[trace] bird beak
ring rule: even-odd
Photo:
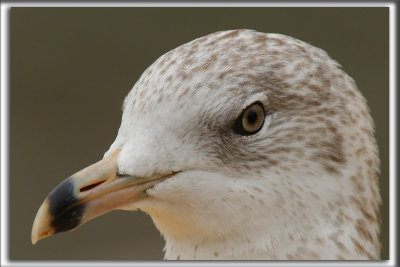
[[[145,190],[151,187],[157,183],[176,174],[176,172],[166,175],[157,175],[150,177],[119,176],[117,169],[117,159],[120,149],[119,149],[102,160],[76,173],[59,184],[48,196],[42,204],[37,213],[33,224],[31,237],[33,245],[39,240],[59,232],[67,231],[75,229],[86,222],[96,217],[113,210],[118,209],[126,205],[137,201],[146,195]]]

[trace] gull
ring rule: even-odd
[[[165,259],[180,260],[197,259],[218,260],[251,259],[274,260],[360,260],[380,258],[379,208],[381,201],[378,183],[379,165],[378,150],[374,135],[374,124],[365,100],[354,82],[326,52],[307,43],[285,35],[244,29],[217,32],[194,40],[168,52],[155,61],[142,75],[124,100],[121,125],[116,138],[101,160],[64,180],[48,196],[38,210],[32,229],[32,243],[56,233],[75,229],[89,220],[112,210],[141,210],[150,215],[155,225],[165,239]]]

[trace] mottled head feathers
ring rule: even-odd
[[[279,34],[267,34],[249,30],[233,30],[214,33],[182,45],[160,57],[142,75],[125,100],[121,126],[116,140],[108,152],[121,148],[119,167],[124,173],[145,176],[173,171],[182,171],[178,175],[157,185],[148,192],[150,198],[133,206],[149,213],[166,240],[166,258],[173,259],[235,259],[255,258],[274,259],[378,259],[380,250],[379,225],[380,221],[379,210],[380,198],[377,177],[379,161],[372,120],[365,100],[358,90],[354,82],[326,52],[299,40]],[[233,131],[234,124],[244,109],[255,102],[261,103],[265,111],[265,121],[260,131],[252,135],[240,135]]]

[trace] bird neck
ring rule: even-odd
[[[320,226],[294,224],[283,227],[276,233],[266,232],[266,228],[254,229],[242,229],[241,234],[236,233],[232,235],[213,239],[201,240],[196,241],[171,238],[169,235],[164,234],[166,242],[165,251],[165,259],[172,260],[236,260],[234,259],[249,260],[300,259],[303,257],[307,259],[316,259],[329,254],[318,248],[318,255],[313,251],[305,249],[302,250],[299,244],[306,244],[310,240],[316,240],[322,242],[326,239],[329,234],[334,234],[327,227],[324,229]]]
[[[353,224],[343,224],[338,228],[335,221],[329,219],[330,218],[338,218],[339,214],[338,211],[330,211],[329,218],[324,215],[317,217],[309,218],[311,220],[295,221],[291,224],[285,224],[275,228],[264,227],[248,229],[244,229],[231,235],[205,239],[202,240],[193,238],[189,239],[181,239],[173,237],[167,233],[163,233],[164,237],[166,241],[164,258],[168,260],[318,260],[322,259],[329,260],[339,260],[350,259],[354,260],[379,259],[379,253],[375,255],[368,254],[367,250],[372,251],[375,250],[367,247],[363,248],[357,240],[360,240]]]
[[[265,227],[257,227],[253,224],[251,229],[240,228],[240,231],[234,231],[234,233],[222,236],[217,236],[200,239],[196,239],[193,235],[196,231],[201,232],[204,238],[204,231],[197,230],[191,231],[192,229],[185,227],[181,227],[184,236],[191,236],[185,239],[174,236],[167,232],[162,233],[166,241],[165,250],[165,259],[172,260],[200,260],[204,259],[211,260],[255,259],[290,259],[291,255],[295,249],[294,244],[299,244],[299,242],[306,242],[304,237],[312,238],[316,238],[321,231],[320,227],[315,227],[308,223],[302,225],[298,223],[292,225],[286,224],[276,228]]]
[[[220,194],[209,194],[208,198],[201,197],[208,192],[197,190],[184,195],[185,202],[180,198],[184,192],[168,193],[168,199],[154,198],[142,205],[141,209],[149,214],[166,241],[165,252],[165,259],[177,260],[201,259],[208,260],[259,259],[299,260],[322,259],[379,259],[380,242],[378,217],[374,215],[374,206],[363,197],[356,198],[352,187],[339,186],[352,179],[342,178],[343,183],[334,183],[340,188],[321,186],[329,177],[320,177],[320,179],[299,179],[304,183],[311,180],[313,186],[305,187],[310,193],[304,193],[300,201],[295,190],[280,188],[275,195],[273,186],[263,186],[262,182],[258,182],[258,186],[246,186],[247,191],[237,187],[230,186],[229,181],[218,187],[228,190]],[[318,195],[312,192],[323,192]],[[342,177],[348,177],[347,173]]]

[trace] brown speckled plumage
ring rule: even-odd
[[[153,173],[167,173],[171,171],[183,171],[179,175],[158,184],[148,191],[149,199],[134,204],[131,209],[140,208],[150,215],[166,240],[166,259],[177,259],[379,259],[380,243],[379,231],[380,217],[379,213],[380,197],[378,182],[379,161],[372,120],[365,100],[358,90],[354,81],[324,51],[296,39],[278,34],[267,34],[249,30],[236,30],[214,33],[183,45],[165,54],[145,71],[125,100],[122,123],[116,140],[108,152],[122,148],[118,166],[124,173],[147,176]],[[259,100],[264,106],[267,114],[262,130],[253,136],[240,136],[232,131],[232,124],[245,107]]]

